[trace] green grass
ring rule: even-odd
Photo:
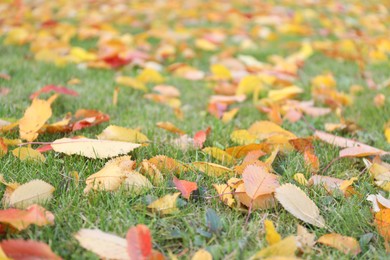
[[[360,176],[355,186],[359,194],[349,198],[338,195],[330,196],[321,188],[301,187],[318,206],[327,223],[327,228],[320,229],[303,223],[295,218],[280,206],[273,209],[253,212],[247,225],[245,225],[246,213],[227,207],[216,198],[208,199],[216,194],[211,184],[226,182],[225,178],[214,178],[192,172],[184,173],[180,178],[198,182],[200,197],[189,201],[179,200],[180,211],[176,214],[163,217],[152,214],[147,209],[147,205],[155,199],[174,191],[169,174],[161,186],[155,187],[149,192],[137,195],[125,190],[114,192],[92,192],[86,196],[83,192],[86,178],[100,169],[107,160],[92,160],[79,156],[70,156],[49,152],[44,164],[21,161],[9,153],[0,159],[0,171],[7,180],[23,183],[33,179],[41,179],[55,186],[54,198],[44,206],[56,216],[54,226],[37,227],[33,226],[17,234],[6,234],[3,238],[21,238],[39,240],[48,243],[54,251],[65,259],[97,259],[96,255],[80,247],[72,235],[82,228],[96,228],[124,237],[129,227],[142,223],[147,225],[152,232],[154,248],[166,254],[171,251],[175,254],[188,250],[183,258],[188,258],[200,248],[206,248],[217,260],[228,256],[232,259],[246,259],[267,245],[264,238],[263,221],[266,217],[272,220],[283,237],[296,233],[296,224],[303,224],[318,237],[327,233],[334,232],[360,239],[367,234],[374,234],[368,243],[361,242],[363,251],[358,257],[365,259],[385,259],[386,255],[383,240],[377,232],[370,209],[372,205],[364,199],[367,195],[379,192],[359,159],[342,159],[333,164],[325,174],[343,179]],[[199,160],[217,161],[196,150],[182,151],[168,143],[174,136],[155,126],[158,121],[171,121],[190,134],[210,126],[213,130],[205,145],[228,147],[234,145],[229,137],[234,128],[248,128],[255,121],[267,118],[256,110],[250,100],[238,105],[241,109],[237,117],[226,125],[205,113],[208,97],[212,92],[204,81],[194,82],[168,77],[166,83],[178,87],[182,93],[181,101],[184,105],[185,121],[177,120],[169,108],[143,99],[141,93],[131,89],[121,89],[118,105],[112,106],[115,70],[81,70],[75,65],[58,67],[28,59],[29,52],[27,47],[13,47],[0,45],[0,72],[5,72],[13,77],[10,81],[0,80],[0,86],[12,88],[8,97],[0,97],[0,118],[20,118],[30,104],[29,95],[46,84],[64,85],[73,77],[81,79],[81,84],[72,87],[80,93],[79,97],[60,96],[53,106],[52,122],[61,118],[68,112],[73,112],[81,108],[101,110],[111,116],[110,124],[133,128],[140,127],[152,142],[148,147],[139,148],[131,154],[138,162],[156,155],[163,154],[187,163]],[[390,102],[388,97],[384,107],[377,109],[372,101],[376,94],[381,93],[390,98],[390,87],[376,92],[365,88],[364,92],[356,97],[354,104],[345,110],[345,117],[354,121],[363,128],[355,136],[361,141],[382,149],[390,150],[390,146],[383,136],[383,126],[390,118]],[[306,61],[296,84],[304,88],[306,92],[301,96],[310,99],[310,79],[326,71],[332,71],[337,80],[339,89],[347,91],[351,84],[364,84],[354,63],[335,61],[318,53]],[[294,153],[278,156],[273,166],[281,178],[282,183],[293,182],[293,175],[300,171],[308,178],[310,174],[300,154]],[[317,245],[313,251],[301,257],[309,259],[347,259],[351,258],[336,250]],[[205,215],[208,208],[215,209],[222,222],[222,231],[208,238],[202,231],[208,231]],[[316,141],[315,148],[323,169],[338,154],[338,148]],[[282,126],[301,137],[312,135],[312,130],[302,120],[294,124],[286,122]],[[390,77],[389,63],[372,67],[374,78],[378,83]],[[308,123],[322,130],[325,122],[337,122],[337,117],[333,114],[318,118],[308,118]],[[94,137],[106,127],[108,123],[69,134]],[[256,57],[263,59],[271,54],[284,52],[268,48],[256,50]],[[209,68],[208,56],[194,62],[205,71]],[[62,136],[45,134],[39,137],[39,141],[51,141]],[[76,170],[81,178],[78,183],[68,174]],[[136,74],[136,70],[126,68],[126,73]],[[17,137],[17,133],[9,133],[6,137]]]

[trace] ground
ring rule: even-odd
[[[173,192],[172,178],[168,176],[162,184],[141,195],[122,189],[115,192],[96,191],[87,195],[83,193],[86,178],[101,169],[107,160],[101,159],[88,159],[78,155],[69,156],[50,151],[45,153],[46,163],[39,163],[20,160],[9,153],[0,159],[0,171],[7,180],[22,183],[35,179],[41,179],[55,186],[54,198],[43,206],[55,215],[55,225],[42,227],[32,226],[22,232],[5,234],[2,239],[17,238],[31,239],[47,242],[55,253],[66,259],[96,259],[96,255],[82,248],[72,235],[82,228],[95,228],[124,237],[129,227],[142,223],[148,226],[152,234],[154,248],[166,254],[182,254],[184,258],[189,258],[200,248],[205,248],[217,259],[246,259],[265,247],[263,221],[268,218],[273,221],[282,237],[295,234],[297,223],[302,224],[318,237],[331,232],[353,237],[360,241],[362,251],[357,257],[368,259],[386,258],[386,251],[375,225],[370,203],[365,199],[368,194],[377,194],[381,189],[374,184],[361,158],[347,158],[336,161],[322,174],[343,179],[359,177],[354,186],[357,194],[347,198],[340,194],[329,195],[322,187],[310,188],[300,186],[319,208],[327,223],[326,228],[316,228],[297,219],[280,206],[271,209],[253,211],[246,225],[247,212],[228,207],[219,200],[212,185],[216,183],[226,183],[226,177],[212,177],[196,172],[183,173],[180,178],[198,183],[200,196],[189,200],[179,199],[179,213],[161,217],[148,211],[147,206],[153,200]],[[0,87],[11,88],[8,96],[0,96],[0,118],[21,118],[31,102],[29,95],[44,86],[50,84],[68,86],[79,93],[78,97],[62,95],[53,104],[53,115],[50,122],[55,122],[67,113],[82,108],[98,110],[110,115],[110,122],[65,135],[68,136],[82,135],[93,138],[110,124],[139,129],[151,140],[149,145],[135,150],[129,154],[138,162],[159,155],[165,155],[185,163],[200,161],[219,162],[198,149],[183,150],[172,145],[170,140],[178,137],[157,127],[156,122],[170,121],[191,135],[210,126],[212,130],[204,145],[225,148],[236,145],[230,138],[230,133],[236,129],[247,129],[253,122],[270,119],[256,108],[251,98],[234,106],[240,108],[236,117],[227,124],[207,112],[208,98],[214,93],[209,79],[193,81],[173,76],[165,67],[178,61],[185,62],[210,74],[211,56],[223,51],[219,50],[208,52],[201,50],[195,59],[188,60],[176,58],[159,61],[163,66],[164,84],[175,86],[181,93],[182,110],[185,116],[183,121],[176,117],[170,107],[143,98],[144,92],[129,88],[121,88],[117,105],[113,106],[112,97],[113,91],[116,86],[115,78],[118,73],[125,75],[137,75],[141,68],[129,65],[119,68],[100,69],[86,68],[75,62],[56,67],[53,63],[36,60],[28,45],[19,46],[3,44],[6,38],[6,32],[0,39],[0,72],[12,76],[10,80],[0,79]],[[354,139],[383,150],[389,150],[390,146],[384,134],[384,128],[390,117],[390,88],[369,88],[356,60],[349,60],[328,56],[319,50],[315,52],[303,62],[293,83],[305,91],[295,99],[311,100],[311,81],[315,76],[329,72],[336,78],[338,91],[348,92],[352,85],[362,85],[364,90],[353,96],[353,104],[342,107],[343,117],[357,124],[361,128],[353,133],[340,131],[333,133]],[[279,34],[276,40],[258,42],[255,48],[234,51],[234,56],[245,54],[266,62],[268,57],[276,54],[285,56],[298,50],[300,45],[292,50],[286,46],[308,40],[324,40],[324,36],[335,41],[331,36]],[[309,178],[311,174],[300,153],[293,152],[279,155],[273,164],[274,171],[281,176],[281,183],[296,183],[293,178],[294,174],[300,172]],[[340,122],[334,109],[330,114],[320,117],[307,117],[294,123],[284,120],[281,126],[301,137],[312,136],[314,127],[322,131],[326,122]],[[338,154],[339,148],[315,140],[315,150],[320,162],[320,173]],[[374,82],[381,83],[390,77],[390,61],[376,62],[366,61],[365,70],[371,73]],[[351,257],[329,247],[317,246],[311,251],[300,256],[305,258],[347,259]],[[208,230],[205,215],[208,208],[214,209],[222,221],[222,232],[207,237],[202,230]],[[71,45],[91,49],[96,46],[96,39],[83,40],[71,39]],[[43,134],[37,139],[41,142],[48,142],[63,137],[65,134]],[[327,18],[333,21],[343,21],[349,13],[334,13]],[[140,29],[119,25],[118,30],[136,35]],[[378,107],[373,100],[380,93],[386,97],[384,105]],[[217,26],[211,21],[205,20],[195,26],[203,28],[211,28]],[[0,134],[8,138],[18,138],[18,131]],[[81,84],[70,86],[66,83],[73,78],[80,79]],[[79,183],[68,174],[76,170],[79,175]],[[161,41],[157,37],[149,40],[153,47]],[[313,7],[317,13],[326,8],[327,4],[321,4],[319,8]],[[230,39],[223,47],[234,46],[235,42]],[[241,11],[250,13],[250,8],[245,5]],[[298,6],[288,6],[292,10],[299,11]],[[367,234],[372,234],[372,238],[366,242]],[[229,26],[230,20],[222,26]],[[312,29],[317,26],[313,20]],[[195,47],[190,41],[190,49]],[[227,35],[235,34],[228,30]]]

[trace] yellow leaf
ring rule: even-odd
[[[115,80],[117,84],[122,85],[133,88],[134,89],[141,90],[145,92],[148,90],[144,84],[144,83],[138,80],[131,77],[124,76],[120,76],[115,79]]]
[[[68,155],[81,155],[90,158],[94,159],[99,158],[109,158],[114,157],[121,154],[126,154],[133,150],[142,145],[128,142],[113,141],[107,140],[100,140],[84,138],[74,139],[66,138],[62,138],[54,141],[51,145],[54,151],[64,153]]]
[[[201,249],[197,251],[191,259],[192,260],[212,260],[213,258],[211,254],[206,250],[205,249]]]
[[[293,236],[289,236],[278,242],[263,249],[254,255],[251,259],[251,260],[258,259],[263,259],[269,257],[275,257],[277,256],[282,257],[291,257],[295,256],[295,252],[297,249],[297,242],[295,237]]]
[[[246,145],[245,145],[230,147],[226,149],[226,152],[236,158],[240,158],[246,156],[249,152],[261,150],[265,152],[266,153],[270,152],[269,145],[264,143],[260,144],[250,143]]]
[[[157,71],[153,69],[149,68],[145,68],[137,77],[136,79],[141,82],[145,84],[148,83],[154,83],[158,84],[164,82],[164,79],[161,74]]]
[[[326,234],[320,237],[317,242],[335,248],[340,251],[346,254],[358,255],[361,251],[360,245],[358,241],[355,238],[341,235],[336,233],[329,233],[331,234]]]
[[[205,173],[210,176],[217,177],[224,175],[224,174],[228,174],[232,173],[232,170],[228,168],[221,165],[216,164],[207,162],[193,162],[192,165],[193,166],[198,170]]]
[[[30,36],[30,32],[29,31],[25,29],[20,27],[16,27],[9,31],[5,39],[4,40],[4,44],[7,45],[21,45],[25,44],[28,40]]]
[[[264,221],[264,225],[266,234],[266,240],[269,245],[272,245],[278,243],[280,240],[281,242],[281,237],[279,233],[277,232],[273,223],[273,222],[267,219]]]
[[[181,193],[179,192],[173,194],[169,194],[151,203],[148,207],[150,209],[154,212],[156,212],[164,215],[165,214],[172,214],[178,211],[178,207],[177,209],[176,204],[177,199]]]
[[[148,142],[149,140],[146,136],[137,130],[113,125],[111,125],[102,131],[102,133],[97,136],[98,139],[103,140],[122,141],[126,142],[141,143]]]
[[[290,86],[279,90],[270,90],[268,93],[268,98],[274,102],[292,98],[298,94],[302,93],[305,91],[303,89],[296,86]]]
[[[231,188],[228,185],[224,184],[213,184],[213,186],[216,190],[219,196],[219,198],[222,202],[230,207],[232,207],[235,203],[235,201],[233,197]]]
[[[242,145],[248,145],[256,142],[257,141],[257,137],[255,135],[251,134],[246,130],[236,130],[232,132],[230,136],[231,140],[236,143]]]
[[[302,185],[306,186],[308,182],[307,181],[307,180],[303,174],[301,173],[296,173],[293,178],[294,178],[295,181]]]
[[[255,92],[255,91],[259,92],[262,88],[263,85],[261,77],[260,77],[253,75],[249,75],[242,78],[236,91],[236,95],[240,95],[244,94],[245,95],[249,95]]]
[[[117,259],[124,260],[129,258],[127,251],[127,243],[126,239],[117,236],[112,234],[106,233],[98,229],[80,229],[74,236],[81,246],[86,249],[94,253],[103,259]]]
[[[51,117],[52,113],[51,107],[52,99],[46,100],[34,99],[31,105],[25,112],[23,118],[20,119],[19,123],[19,127],[20,137],[30,142],[34,140],[38,137],[38,132],[41,127],[44,126],[45,122]]]
[[[150,181],[144,176],[137,172],[134,171],[127,174],[126,173],[126,177],[124,181],[124,186],[125,184],[126,188],[137,194],[142,192],[142,191],[150,189],[153,187]]]
[[[140,172],[149,177],[154,185],[159,185],[164,179],[164,178],[161,172],[157,167],[155,164],[151,163],[146,160],[143,160],[141,164],[141,167]]]
[[[235,163],[235,161],[234,157],[233,157],[226,152],[216,147],[207,147],[202,150],[202,151],[210,155],[214,158],[222,162],[222,163],[233,164]]]
[[[23,161],[26,160],[30,160],[40,162],[45,162],[46,159],[45,158],[40,152],[28,147],[21,147],[14,149],[12,152],[13,155]]]
[[[227,112],[223,113],[222,119],[221,119],[223,123],[227,123],[229,122],[235,117],[239,110],[239,108],[235,108]]]
[[[311,82],[314,88],[335,88],[336,86],[336,82],[332,74],[331,73],[327,73],[325,74],[319,75],[315,77],[311,80]]]
[[[293,215],[299,219],[318,227],[325,227],[325,221],[321,215],[318,208],[312,200],[299,188],[292,184],[288,183],[283,185],[276,189],[275,196],[285,209]]]
[[[389,127],[385,129],[384,134],[388,143],[390,143],[390,127]]]
[[[51,185],[41,180],[33,180],[29,182],[19,186],[14,190],[10,196],[9,201],[9,205],[13,207],[22,208],[26,208],[33,204],[37,204],[45,202],[52,198],[52,193],[54,192],[55,188]]]
[[[213,51],[217,49],[217,46],[209,41],[204,39],[196,39],[195,44],[196,47],[203,50],[209,51]]]
[[[72,47],[70,51],[70,55],[72,59],[75,63],[79,63],[84,62],[93,61],[97,59],[97,55],[93,53],[89,52],[82,48],[78,47]]]
[[[85,193],[89,192],[91,189],[96,190],[114,191],[118,189],[122,184],[127,176],[127,173],[131,172],[136,162],[132,161],[130,156],[122,156],[109,160],[101,170],[89,176],[86,180],[86,187],[84,190]]]
[[[249,129],[248,130],[249,133],[256,136],[260,139],[265,139],[269,138],[273,136],[284,136],[289,139],[293,139],[297,137],[292,133],[282,128],[278,125],[272,122],[268,121],[258,121],[254,123],[253,123]]]
[[[223,65],[219,64],[215,64],[211,66],[211,71],[215,79],[220,80],[228,80],[232,78],[232,76],[228,68],[227,68]]]

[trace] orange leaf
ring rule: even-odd
[[[163,171],[169,171],[174,173],[175,174],[179,174],[187,170],[187,167],[183,164],[171,158],[164,155],[158,155],[154,157],[153,157],[148,160],[148,162],[156,166],[158,170]]]
[[[211,128],[209,127],[205,130],[201,130],[197,132],[194,136],[193,140],[194,142],[194,146],[197,148],[202,148],[205,141],[206,141],[207,137],[211,131]]]
[[[304,138],[296,138],[298,139],[293,139],[289,140],[290,144],[293,145],[294,148],[301,153],[303,153],[304,157],[305,163],[309,165],[314,172],[317,172],[319,169],[319,160],[317,156],[315,154],[314,146],[311,140],[312,139]]]
[[[179,180],[178,178],[174,177],[173,178],[173,182],[176,187],[182,194],[182,196],[188,200],[191,194],[191,192],[198,189],[197,184],[196,182],[192,182],[184,180]]]
[[[140,260],[149,259],[152,255],[152,239],[149,228],[144,225],[140,224],[130,228],[127,233],[126,237],[128,249],[128,253],[130,257],[130,259],[135,260]]]
[[[355,238],[341,235],[336,233],[329,233],[331,234],[326,234],[320,237],[317,242],[337,249],[342,252],[346,254],[358,255],[361,251],[361,249],[359,243]]]
[[[49,224],[54,224],[54,215],[50,211],[46,211],[43,207],[35,204],[30,206],[25,210],[14,209],[12,208],[4,210],[0,210],[0,222],[11,226],[16,229],[20,231],[25,229],[32,224],[39,226],[43,226]]]
[[[53,253],[48,245],[42,242],[30,240],[14,239],[9,240],[4,240],[0,242],[0,246],[6,255],[6,256],[16,260],[21,259],[19,260],[26,259],[43,259],[58,260],[62,258]]]
[[[72,124],[72,131],[81,130],[81,129],[91,127],[100,124],[104,122],[109,121],[110,117],[108,115],[96,110],[90,110],[80,109],[76,111],[75,116],[76,120],[79,120]]]
[[[276,188],[280,186],[278,179],[278,176],[267,172],[266,168],[252,165],[250,165],[243,171],[243,178],[246,192],[251,199],[255,199],[259,196],[267,194],[274,192]]]
[[[390,239],[390,209],[382,209],[377,213],[375,215],[375,221],[378,231],[380,234],[385,240],[385,241],[389,241]]]
[[[175,134],[184,135],[185,133],[185,132],[177,127],[173,124],[169,122],[159,122],[155,125],[157,125],[157,127],[161,128]]]

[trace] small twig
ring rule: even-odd
[[[321,171],[321,175],[322,175],[324,174],[327,169],[328,171],[328,169],[332,164],[341,159],[345,157],[337,157],[333,159],[332,159],[325,168]]]

